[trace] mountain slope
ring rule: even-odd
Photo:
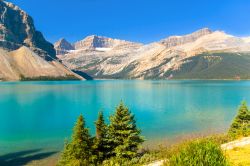
[[[144,45],[138,43],[128,42],[125,44],[121,44],[118,42],[112,42],[118,40],[108,38],[108,41],[113,41],[111,42],[95,41],[95,36],[88,37],[81,42],[77,42],[76,50],[71,51],[63,56],[58,56],[66,66],[74,70],[85,72],[94,78],[115,79],[159,79],[182,78],[188,79],[190,78],[194,78],[193,73],[197,73],[197,78],[218,79],[222,78],[229,79],[233,79],[236,77],[247,78],[247,72],[240,65],[240,63],[244,61],[243,56],[239,57],[237,53],[244,54],[244,59],[248,56],[247,52],[250,52],[250,45],[249,38],[242,38],[233,36],[221,31],[212,31],[206,28],[187,35],[181,36],[172,36],[157,42]],[[228,70],[224,70],[225,74],[221,73],[220,75],[213,74],[207,77],[198,74],[200,72],[206,67],[206,62],[196,62],[195,57],[205,53],[216,53],[232,53],[232,55],[226,54],[223,58],[222,64],[218,67],[208,70],[212,72],[218,72],[215,70],[221,70],[221,66],[226,67],[224,63],[228,63],[232,60],[238,60],[239,64],[235,64],[235,69],[231,66]],[[190,69],[186,67],[187,61],[191,61],[188,65],[194,68],[197,68],[197,71],[188,70],[189,74],[184,70]],[[95,48],[106,48],[106,50],[99,50]],[[202,66],[199,68],[197,67],[197,63]],[[240,70],[243,70],[243,72],[236,73]],[[225,72],[231,72],[231,75]],[[212,54],[210,58],[214,58]],[[180,69],[181,72],[176,72]]]
[[[82,79],[81,77],[67,69],[61,64],[55,61],[46,61],[28,48],[24,46],[17,50],[10,52],[5,51],[1,49],[0,50],[0,80],[6,81],[21,80],[35,80],[52,79],[56,80],[67,79]]]
[[[19,79],[19,75],[18,74],[13,68],[12,59],[8,53],[8,52],[2,49],[0,49],[0,80],[17,80]]]
[[[195,79],[249,79],[250,77],[250,53],[205,53],[200,55],[199,55],[185,59],[185,63],[177,70],[173,71],[171,71],[173,78],[180,79],[188,79],[186,78]]]

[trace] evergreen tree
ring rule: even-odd
[[[113,155],[119,158],[131,158],[135,156],[136,156],[139,147],[144,141],[142,137],[140,136],[141,132],[136,126],[136,122],[134,117],[126,106],[121,102],[119,106],[116,109],[116,111],[114,115],[110,117],[109,133],[110,141],[112,144],[113,151]]]
[[[107,159],[109,152],[110,154],[109,149],[110,149],[109,146],[107,132],[107,125],[105,123],[103,112],[99,112],[97,121],[95,122],[96,128],[96,134],[94,146],[95,155],[97,156],[97,162],[100,163],[104,160]]]
[[[238,111],[238,113],[230,127],[228,134],[233,138],[235,138],[243,136],[249,136],[250,134],[250,111],[248,109],[246,102],[243,102]]]
[[[91,165],[92,150],[91,149],[92,144],[91,139],[89,132],[90,131],[86,128],[85,127],[85,123],[84,119],[82,115],[81,114],[77,121],[73,130],[72,138],[71,142],[66,143],[65,146],[63,153],[62,152],[61,158],[58,165],[63,166],[87,166]]]

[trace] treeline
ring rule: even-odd
[[[20,81],[57,81],[72,80],[80,80],[80,79],[73,75],[57,76],[58,77],[50,76],[45,76],[29,77],[25,77],[24,75],[20,75]]]
[[[141,131],[137,128],[136,123],[135,117],[123,103],[120,103],[115,112],[114,115],[110,116],[110,124],[105,123],[103,112],[99,112],[98,118],[95,123],[96,129],[96,133],[95,137],[91,137],[89,133],[89,129],[85,127],[85,122],[84,118],[81,114],[74,127],[72,137],[70,141],[65,143],[65,146],[58,164],[58,166],[85,166],[96,165],[107,164],[109,159],[116,160],[131,159],[137,156],[139,147],[144,141],[143,137],[140,135]]]

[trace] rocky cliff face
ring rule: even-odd
[[[56,58],[56,53],[54,49],[53,45],[46,41],[43,36],[42,33],[36,30],[34,25],[33,20],[29,15],[18,7],[11,3],[0,0],[0,47],[10,50],[14,50],[20,48],[21,46],[25,46],[29,47],[40,55],[47,59],[47,60],[51,60],[51,58]],[[50,56],[46,56],[46,54],[48,55]]]
[[[74,70],[79,70],[85,72],[94,78],[121,79],[157,79],[184,78],[189,79],[194,72],[199,76],[203,75],[196,73],[200,72],[206,73],[202,70],[208,69],[216,73],[216,69],[221,69],[226,67],[225,63],[229,63],[230,60],[237,59],[240,63],[244,61],[243,56],[241,56],[234,58],[227,58],[227,54],[220,56],[222,58],[214,58],[213,54],[218,53],[231,52],[232,56],[236,56],[240,53],[246,53],[250,52],[250,47],[249,38],[241,38],[230,35],[220,31],[212,31],[206,28],[187,35],[181,36],[173,36],[162,40],[158,42],[152,43],[145,45],[130,42],[123,43],[113,39],[105,39],[98,40],[93,36],[88,37],[82,41],[76,44],[76,50],[70,52],[65,55],[60,57],[65,65]],[[246,73],[245,69],[238,66],[234,69],[233,65],[226,70],[222,70],[224,73],[224,78],[229,79],[228,72],[237,73],[237,71],[245,71],[240,73]],[[223,74],[222,72],[219,76],[215,74],[208,78],[210,79],[223,78]],[[209,53],[198,60],[195,57],[205,53]],[[213,65],[221,62],[221,65],[214,70]],[[111,48],[104,51],[95,48],[101,48]],[[194,70],[198,66],[200,70]],[[198,79],[200,78],[194,76],[192,78]],[[183,74],[186,69],[185,75]],[[232,75],[229,77],[233,78]]]
[[[83,78],[74,73],[66,67],[57,61],[55,54],[54,46],[45,40],[42,34],[35,29],[32,18],[29,15],[19,8],[11,3],[6,2],[1,0],[0,3],[0,81],[7,81],[30,80],[54,80],[81,79]]]

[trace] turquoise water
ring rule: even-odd
[[[110,114],[114,112],[116,106],[122,99],[135,115],[139,126],[148,143],[156,141],[158,143],[169,138],[174,138],[178,136],[195,133],[216,132],[220,132],[225,131],[232,120],[239,104],[242,100],[246,100],[250,102],[250,81],[113,81],[109,81],[88,81],[42,82],[26,82],[0,83],[0,154],[32,149],[61,150],[65,139],[70,136],[71,130],[77,117],[82,112],[86,119],[87,125],[90,129],[92,134],[94,134],[94,124],[99,110],[103,110],[106,116],[107,121]]]

